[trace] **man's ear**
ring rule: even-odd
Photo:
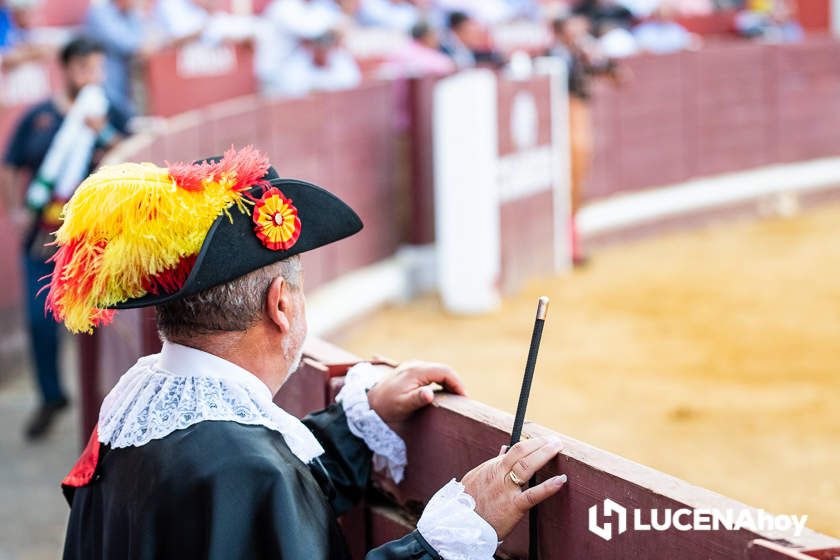
[[[291,319],[290,315],[293,311],[290,291],[289,287],[282,276],[278,276],[273,280],[268,289],[266,300],[266,311],[267,315],[270,319],[284,335],[290,332]]]

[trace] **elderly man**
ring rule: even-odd
[[[432,401],[431,382],[463,395],[462,383],[448,367],[426,363],[407,364],[383,378],[369,363],[352,367],[335,404],[300,421],[273,404],[272,397],[298,365],[307,329],[299,254],[352,235],[363,227],[358,217],[348,206],[325,190],[301,181],[279,179],[263,155],[249,148],[201,163],[160,168],[150,164],[125,164],[103,168],[86,180],[65,208],[66,220],[57,234],[56,274],[52,277],[47,305],[71,330],[88,331],[110,319],[116,308],[156,305],[159,330],[164,340],[162,353],[141,358],[120,380],[102,404],[97,431],[63,485],[71,507],[64,558],[271,558],[318,559],[350,557],[336,518],[361,498],[373,467],[385,469],[398,482],[406,463],[405,444],[386,423],[401,420]],[[414,532],[369,552],[368,559],[488,558],[529,508],[556,493],[566,480],[558,476],[529,489],[521,489],[528,479],[559,452],[559,442],[537,438],[525,441],[444,486],[429,502]]]

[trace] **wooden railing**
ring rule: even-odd
[[[564,472],[570,480],[561,493],[539,507],[541,559],[622,559],[635,558],[697,560],[720,559],[772,560],[795,559],[832,559],[840,554],[840,540],[806,530],[799,538],[750,530],[680,531],[673,528],[663,532],[631,531],[604,540],[588,529],[590,508],[610,498],[629,508],[665,508],[754,509],[727,498],[565,436],[535,424],[525,424],[525,436],[550,435],[564,440],[562,455],[537,474],[541,480]],[[361,558],[362,552],[411,531],[420,510],[433,493],[452,478],[459,478],[476,465],[498,454],[499,446],[508,441],[513,419],[510,415],[463,397],[439,395],[432,405],[396,428],[407,443],[409,461],[404,482],[397,485],[379,474],[365,503],[342,519],[355,556]],[[341,349],[318,340],[309,341],[303,366],[278,393],[276,402],[297,416],[322,408],[333,400],[348,364],[358,361],[357,357]],[[523,521],[499,548],[500,557],[523,558],[527,556],[527,521]]]

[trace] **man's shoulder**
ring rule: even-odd
[[[51,116],[60,116],[56,110],[54,102],[50,99],[45,99],[32,105],[24,111],[20,122],[32,121],[31,120],[43,114],[47,113]]]

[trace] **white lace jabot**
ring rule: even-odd
[[[152,440],[162,438],[177,430],[186,428],[202,421],[213,420],[231,421],[248,425],[259,425],[281,433],[290,449],[305,464],[325,452],[314,435],[296,418],[273,403],[271,392],[265,384],[248,371],[224,359],[190,347],[166,342],[160,354],[143,357],[125,373],[104,400],[99,415],[99,441],[115,448],[141,446]]]

